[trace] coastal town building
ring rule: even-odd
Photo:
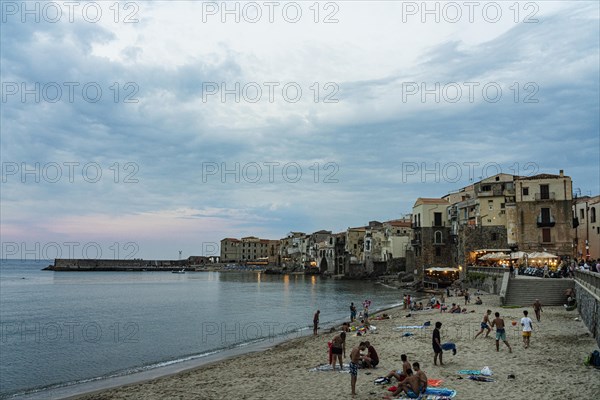
[[[279,244],[279,240],[262,239],[252,236],[239,239],[233,238],[226,238],[221,240],[221,245],[220,258],[221,262],[243,263],[260,261],[266,265],[275,263],[277,259]]]
[[[600,195],[593,197],[587,196],[576,198],[573,207],[573,217],[574,231],[573,246],[575,250],[575,258],[580,259],[600,259]]]
[[[316,244],[317,254],[316,264],[319,268],[319,272],[325,274],[339,276],[345,275],[347,271],[348,259],[345,249],[346,232],[342,232],[340,233],[330,234],[321,241]]]
[[[447,209],[450,204],[446,199],[438,198],[418,198],[413,207],[412,212],[412,221],[413,237],[411,244],[414,249],[415,264],[416,270],[416,280],[422,280],[425,268],[434,267],[447,267],[453,264],[453,241],[451,238],[451,229],[450,222],[447,217],[448,213]]]
[[[409,217],[382,222],[372,221],[366,226],[350,227],[344,232],[335,233],[325,230],[320,230],[308,235],[302,232],[290,232],[285,238],[275,241],[250,236],[241,239],[227,238],[221,241],[221,262],[245,262],[268,259],[269,263],[290,271],[318,272],[330,275],[356,277],[398,272],[414,273],[416,280],[422,280],[426,267],[458,267],[464,274],[465,266],[475,264],[485,252],[546,252],[562,257],[567,256],[600,258],[600,196],[592,197],[586,196],[573,200],[571,179],[561,169],[559,174],[542,174],[524,177],[501,173],[484,179],[447,194],[441,198],[417,198]]]
[[[560,256],[573,256],[573,223],[572,206],[573,202],[571,177],[565,176],[561,169],[559,175],[543,174],[527,177],[515,177],[515,200],[514,207],[507,215],[508,245],[512,248],[527,252],[548,252]]]
[[[309,260],[308,251],[308,245],[309,239],[304,232],[291,232],[284,238],[280,239],[279,258],[278,266],[287,270],[303,269]]]

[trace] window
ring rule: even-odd
[[[546,228],[542,229],[542,241],[543,243],[547,243],[551,242],[551,229],[549,228]]]
[[[523,186],[522,191],[523,196],[528,196],[529,194],[529,189],[528,187],[524,187]]]
[[[434,226],[442,226],[442,213],[438,212],[434,212]]]
[[[580,209],[580,219],[584,220],[585,218],[585,213],[584,209]]]
[[[505,203],[501,203],[500,206],[501,209],[505,209]]]
[[[491,239],[492,241],[496,241],[498,239],[497,235],[498,236],[496,232],[492,232],[494,233],[491,233]]]
[[[441,244],[443,243],[442,236],[442,232],[440,231],[436,231],[434,235],[434,243],[437,244]]]
[[[485,191],[491,191],[491,185],[484,185],[481,187],[481,191],[487,192]]]
[[[541,222],[544,223],[549,223],[550,221],[550,209],[548,208],[541,208]]]
[[[488,200],[488,202],[489,210],[493,210],[493,200]]]
[[[550,199],[549,189],[549,185],[545,184],[544,185],[540,185],[540,198],[541,200]]]
[[[590,210],[590,221],[591,223],[595,223],[596,221],[596,211],[595,207],[591,207]]]
[[[441,247],[436,247],[435,251],[435,255],[438,257],[441,256]]]

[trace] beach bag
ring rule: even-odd
[[[491,369],[487,366],[486,366],[481,369],[481,373],[482,375],[491,376],[492,374],[492,373]]]

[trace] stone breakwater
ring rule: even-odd
[[[196,265],[190,264],[189,260],[154,260],[132,259],[127,260],[107,259],[55,259],[54,263],[43,270],[62,271],[170,271],[178,269],[195,270]]]

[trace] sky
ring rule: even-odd
[[[600,194],[600,5],[597,1],[477,2],[340,1],[254,2],[31,2],[1,1],[0,69],[1,82],[1,158],[0,225],[3,259],[102,258],[176,259],[193,255],[215,255],[221,238],[253,236],[278,240],[291,231],[312,232],[323,229],[339,232],[353,226],[399,218],[411,212],[417,197],[439,197],[499,172],[521,175],[565,172],[579,196]]]

